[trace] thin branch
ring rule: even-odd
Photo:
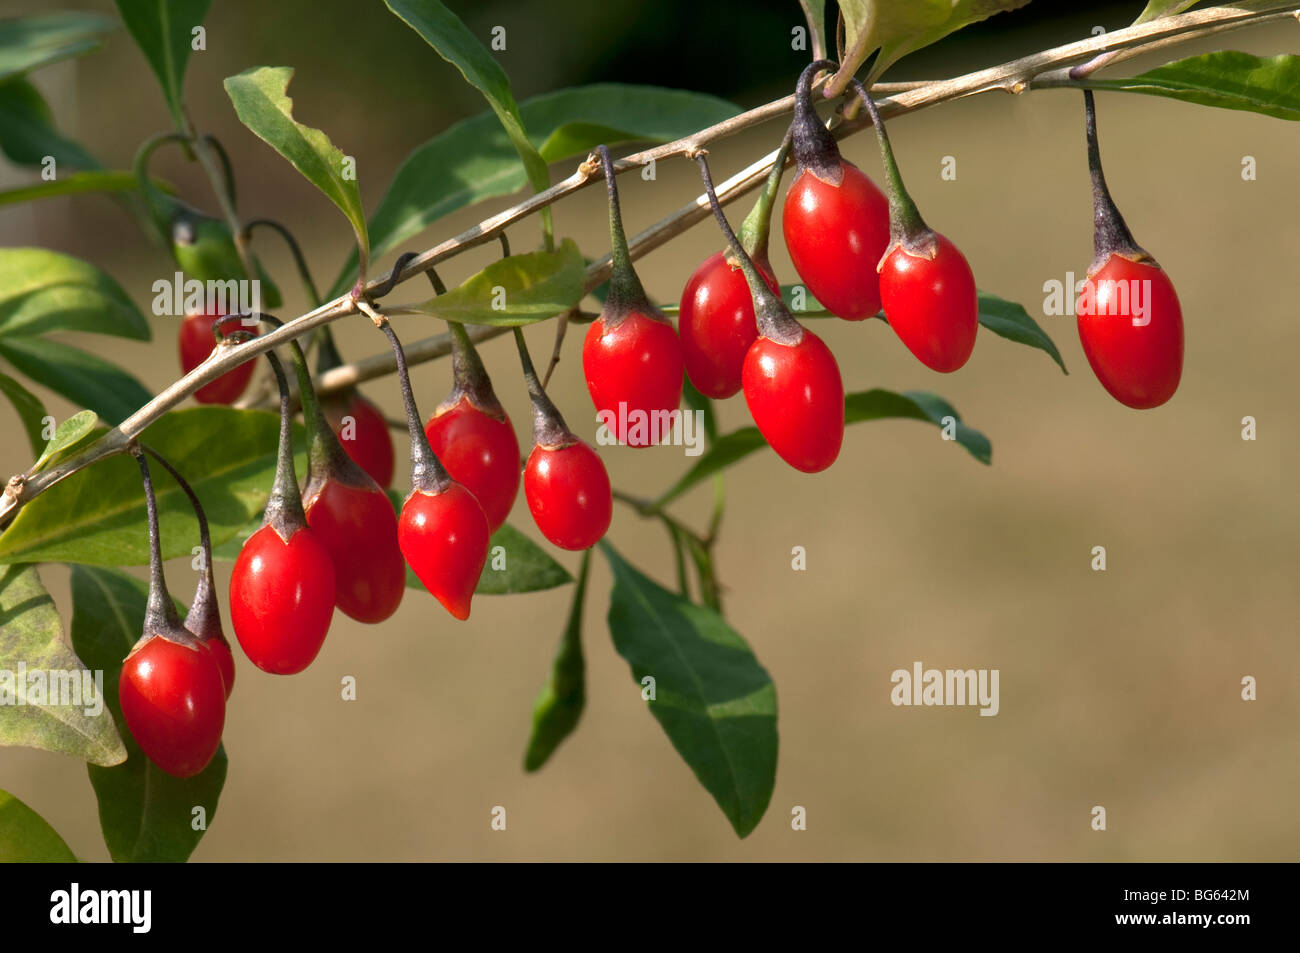
[[[285,323],[283,327],[245,343],[217,348],[207,361],[168,387],[82,453],[50,469],[10,478],[0,505],[0,525],[6,525],[23,504],[74,472],[124,450],[148,425],[196,391],[243,362],[338,319],[360,313],[354,293],[364,299],[390,282],[402,283],[471,248],[496,239],[504,229],[600,179],[596,167],[584,161],[575,172],[557,184],[410,258],[396,274],[370,280],[362,290],[345,294]],[[878,83],[876,91],[893,93],[877,103],[885,119],[994,89],[1018,94],[1033,88],[1051,88],[1072,85],[1067,66],[1116,50],[1126,57],[1242,27],[1287,18],[1300,18],[1300,4],[1248,0],[1235,6],[1198,10],[1083,40],[963,76],[902,88]],[[707,144],[790,113],[794,96],[785,96],[684,138],[627,156],[613,164],[616,174],[643,167],[652,161],[694,154]],[[706,197],[701,195],[629,241],[633,259],[656,249],[710,214]],[[321,379],[323,393],[393,371],[392,356],[377,356],[332,370]],[[761,185],[776,157],[776,150],[720,184],[717,198],[725,205]],[[410,363],[433,359],[451,352],[446,334],[413,343]],[[589,291],[607,279],[611,267],[607,257],[586,269],[585,289]],[[867,127],[864,117],[841,122],[834,132],[840,138]],[[198,151],[215,184],[218,180],[217,169],[200,141]],[[504,333],[499,328],[478,329],[479,341]],[[229,219],[234,208],[223,208]]]

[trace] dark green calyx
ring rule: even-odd
[[[267,351],[265,355],[275,374],[280,393],[280,430],[276,472],[271,492],[266,505],[263,524],[271,526],[285,543],[298,531],[307,525],[295,471],[292,435],[292,412],[290,391],[282,363],[274,351]]]
[[[665,317],[652,306],[633,265],[622,221],[619,196],[613,162],[607,146],[601,144],[597,149],[606,181],[610,224],[612,270],[608,294],[601,315],[608,327],[615,327],[635,311],[651,318],[666,321]]]
[[[807,171],[829,184],[838,187],[843,179],[843,162],[836,141],[815,111],[812,100],[812,80],[822,70],[833,71],[838,68],[835,62],[823,59],[814,61],[802,71],[796,84],[794,114],[790,130],[796,164],[800,172]]]
[[[772,292],[729,224],[717,198],[705,154],[701,152],[695,156],[710,203],[719,226],[727,240],[731,255],[738,263],[745,277],[754,303],[756,322],[760,336],[787,346],[797,345],[803,339],[804,329],[792,316],[780,297]]]
[[[535,370],[521,328],[515,327],[514,335],[529,396],[533,418],[533,444],[548,449],[556,449],[576,443],[578,439],[567,426],[562,415],[546,393]]]
[[[505,411],[494,391],[489,377],[478,353],[465,327],[458,322],[447,322],[452,345],[453,389],[435,411],[435,415],[451,408],[464,399],[481,412],[498,420],[505,420]]]
[[[1097,130],[1094,97],[1091,90],[1085,90],[1085,129],[1094,208],[1094,259],[1089,269],[1089,275],[1102,267],[1113,253],[1133,261],[1156,264],[1155,259],[1138,244],[1113,200],[1106,182],[1101,162]]]
[[[156,635],[170,637],[182,629],[177,610],[168,590],[163,569],[159,533],[157,503],[152,479],[148,463],[142,451],[136,446],[132,451],[139,465],[146,502],[150,551],[150,584],[146,608],[143,632],[143,639]]]
[[[937,254],[937,236],[925,223],[904,185],[885,126],[873,99],[861,83],[855,79],[850,83],[866,107],[876,131],[886,175],[890,212],[891,242],[885,253],[886,258],[896,247],[901,247],[910,254],[931,259]]]
[[[387,337],[394,351],[398,376],[410,434],[412,469],[412,490],[433,494],[443,492],[453,481],[430,446],[414,399],[404,352],[400,342],[388,321],[384,319],[378,326]]]

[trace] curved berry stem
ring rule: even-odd
[[[1094,258],[1090,271],[1100,268],[1113,252],[1132,260],[1154,262],[1153,257],[1138,245],[1113,200],[1106,182],[1101,162],[1097,130],[1094,97],[1091,90],[1084,90],[1085,110],[1085,131],[1094,207]]]
[[[213,150],[217,156],[221,169],[225,196],[231,208],[234,209],[236,205],[236,193],[233,169],[229,156],[224,147],[216,137],[210,134],[206,134],[201,137],[202,142]]]
[[[533,441],[535,445],[551,448],[556,448],[574,443],[577,439],[565,422],[563,416],[547,394],[535,370],[521,328],[515,327],[513,331],[530,400],[533,417]]]
[[[443,492],[453,481],[433,451],[426,436],[412,390],[404,352],[400,342],[386,318],[376,324],[387,337],[393,349],[397,367],[397,372],[410,434],[413,489],[432,494]]]
[[[143,452],[137,446],[131,450],[139,465],[146,501],[150,547],[150,585],[146,609],[144,631],[145,637],[180,628],[179,616],[168,590],[162,564],[157,505],[153,483],[148,464]]]
[[[769,255],[769,238],[772,212],[783,176],[787,159],[793,140],[792,127],[786,134],[778,151],[773,165],[756,202],[739,229],[738,236],[741,245],[756,263],[770,268]]]
[[[794,156],[800,171],[807,170],[827,183],[838,186],[843,179],[842,160],[835,139],[820,119],[813,106],[811,89],[814,76],[823,70],[836,71],[839,65],[828,59],[819,59],[808,65],[801,73],[796,84],[794,114],[790,130],[792,135]]]
[[[196,593],[186,619],[187,628],[203,641],[219,628],[219,605],[212,573],[212,549],[209,524],[200,500],[191,485],[174,466],[152,447],[140,444],[140,448],[165,469],[189,499],[198,524],[202,561]],[[214,618],[218,621],[215,627],[211,624]]]
[[[865,106],[876,132],[887,179],[890,216],[891,244],[900,243],[905,247],[932,244],[934,233],[925,223],[904,184],[885,126],[874,101],[861,82],[855,78],[850,83]]]
[[[320,307],[321,299],[303,252],[298,242],[286,226],[274,220],[268,219],[258,219],[245,224],[245,234],[250,236],[256,227],[270,228],[279,234],[290,250],[310,304],[313,308]]]
[[[759,273],[753,261],[746,252],[726,218],[718,200],[705,154],[701,152],[695,156],[711,206],[720,228],[727,240],[733,257],[737,260],[745,277],[754,301],[756,322],[761,336],[789,346],[796,344],[803,338],[803,329],[790,313],[779,296],[775,295]]]
[[[265,509],[264,524],[272,526],[285,543],[299,530],[307,525],[296,477],[292,439],[292,413],[289,386],[282,363],[275,351],[268,351],[265,355],[275,374],[280,393],[280,430],[276,472],[271,492]]]
[[[607,326],[615,326],[626,315],[635,310],[651,310],[645,290],[634,268],[622,222],[620,202],[613,162],[607,146],[601,144],[596,150],[599,155],[607,186],[611,244],[612,271],[609,290],[604,309]]]

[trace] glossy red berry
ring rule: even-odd
[[[900,339],[921,362],[933,370],[945,373],[955,371],[965,364],[973,351],[978,327],[978,309],[976,283],[969,264],[958,248],[944,236],[934,234],[936,254],[931,258],[911,253],[901,245],[895,246],[880,265],[880,289],[886,318]]]
[[[315,659],[327,634],[335,605],[335,575],[331,555],[309,527],[296,530],[286,543],[270,524],[262,526],[245,542],[233,568],[230,587],[230,615],[235,634],[247,657],[260,669],[275,674],[292,674],[302,671]]]
[[[335,605],[347,615],[363,623],[374,624],[389,618],[398,608],[405,590],[406,573],[398,538],[397,518],[390,500],[377,485],[352,485],[334,477],[310,485],[304,496],[306,519],[312,534],[328,553],[334,566]]]
[[[394,444],[386,421],[381,411],[360,393],[353,391],[342,395],[334,395],[322,398],[321,406],[326,418],[349,457],[363,469],[382,488],[390,487],[393,479],[395,464]]]
[[[228,700],[234,688],[235,676],[235,666],[232,649],[224,636],[219,635],[210,639],[203,644],[215,659],[222,677],[226,697]]]
[[[524,475],[525,496],[535,523],[546,538],[560,548],[575,551],[590,548],[603,537],[612,520],[612,493],[607,471],[593,448],[580,440],[558,447],[535,446],[529,456]]]
[[[790,346],[765,337],[758,338],[747,354],[743,374],[743,387],[747,405],[758,428],[771,447],[790,465],[803,472],[818,472],[832,465],[840,452],[844,429],[844,390],[838,366],[831,352],[818,336],[805,329],[801,340]]]
[[[846,320],[861,320],[874,316],[882,306],[877,267],[890,238],[888,201],[882,191],[854,164],[841,160],[842,178],[838,185],[819,178],[811,169],[799,172],[785,198],[782,228],[793,265],[811,295],[829,311]]]
[[[519,444],[508,415],[494,416],[475,406],[467,395],[462,395],[453,405],[440,407],[425,425],[425,432],[432,449],[453,479],[464,486],[480,503],[487,518],[490,531],[495,532],[507,519],[518,491],[521,473]]]
[[[753,301],[743,270],[728,261],[726,253],[718,252],[707,259],[689,279],[683,292],[679,314],[679,330],[686,372],[693,386],[703,395],[715,399],[729,398],[741,390],[743,364],[747,353],[757,336]],[[774,293],[780,294],[779,284],[770,269],[756,262],[760,273]]]
[[[182,371],[187,374],[205,361],[216,345],[213,332],[213,324],[220,318],[220,314],[189,313],[185,318],[179,330],[179,348]],[[231,404],[243,394],[254,373],[254,358],[249,360],[196,391],[194,397],[198,402],[208,404]]]
[[[635,447],[647,447],[661,442],[669,436],[680,401],[683,381],[683,360],[681,344],[671,324],[661,317],[633,310],[616,322],[603,315],[591,324],[584,340],[583,363],[588,389],[601,420],[620,443]]]
[[[220,744],[224,724],[226,691],[218,661],[210,651],[191,638],[178,641],[155,634],[139,642],[124,662],[119,679],[119,702],[129,731],[146,755],[165,772],[179,778],[189,778],[201,772],[210,763]]]
[[[1089,274],[1077,305],[1078,328],[1083,350],[1097,378],[1111,395],[1130,408],[1148,409],[1160,406],[1172,397],[1180,383],[1184,354],[1184,337],[1182,316],[1178,297],[1166,272],[1153,262],[1137,262],[1113,253],[1100,268]]]
[[[441,491],[432,493],[414,489],[404,504],[399,522],[399,537],[402,554],[424,586],[456,619],[465,620],[470,616],[472,597],[487,559],[490,534],[486,517],[480,505],[471,493],[458,483],[450,482]]]

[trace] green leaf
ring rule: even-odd
[[[114,193],[134,192],[139,188],[135,174],[126,171],[92,170],[65,175],[53,180],[0,191],[0,206],[70,195],[101,192]]]
[[[115,25],[111,19],[98,14],[83,12],[55,12],[0,20],[0,82],[67,58],[78,56],[99,48],[104,36]]]
[[[68,345],[38,337],[0,336],[0,354],[30,379],[49,388],[73,403],[93,410],[110,423],[116,425],[149,401],[152,396],[134,377],[112,363]]]
[[[35,463],[33,470],[39,469],[54,457],[82,443],[95,432],[99,417],[92,411],[86,410],[79,412],[58,425],[53,435]]]
[[[514,255],[498,260],[468,279],[458,287],[416,306],[414,310],[440,319],[478,325],[519,326],[545,320],[577,305],[583,297],[584,260],[573,240],[565,239],[557,251]]]
[[[1030,0],[909,0],[905,3],[888,0],[840,0],[839,5],[844,25],[846,53],[840,58],[841,68],[837,76],[847,79],[859,69],[875,51],[879,51],[864,82],[869,87],[891,65],[906,55],[931,44],[955,31],[996,14],[1025,6]]]
[[[326,195],[345,215],[352,225],[360,251],[369,259],[369,248],[366,221],[357,178],[350,174],[351,162],[322,131],[296,122],[293,118],[293,102],[285,93],[295,70],[288,67],[255,67],[225,80],[224,85],[241,122],[283,156],[306,178]]]
[[[516,153],[492,112],[487,112],[457,123],[414,150],[402,164],[370,222],[372,254],[377,257],[396,248],[440,218],[479,201],[516,192],[529,182]],[[676,139],[736,115],[740,111],[735,105],[707,95],[650,86],[601,84],[564,89],[535,97],[520,103],[519,111],[533,142],[547,163],[585,155],[602,142],[611,146],[630,141],[662,142]],[[343,293],[356,279],[355,253],[334,284],[328,297]]]
[[[995,333],[1009,340],[1042,350],[1058,364],[1064,373],[1068,373],[1058,350],[1053,341],[1021,305],[984,292],[978,292],[979,323]]]
[[[149,561],[146,514],[138,467],[129,454],[107,458],[57,483],[25,505],[0,539],[0,563],[58,561],[107,566],[144,565]],[[264,506],[274,477],[279,415],[262,411],[206,406],[170,412],[151,425],[139,439],[170,461],[192,485],[206,510],[214,546],[238,533]],[[197,528],[188,499],[165,471],[155,468],[154,480],[159,509],[160,538],[164,559],[190,554],[198,541]],[[304,473],[305,452],[298,451],[297,473]],[[305,445],[301,427],[296,427],[296,446]]]
[[[530,183],[539,192],[549,185],[546,162],[528,138],[506,74],[493,55],[453,12],[437,0],[384,0],[389,9],[423,38],[440,56],[458,69],[467,81],[481,92],[496,115],[523,163]]]
[[[964,447],[978,460],[986,464],[991,463],[991,444],[984,434],[961,423],[960,417],[952,406],[935,395],[922,392],[897,393],[882,388],[845,395],[845,424],[891,418],[917,419],[944,427],[944,417],[954,417],[954,441]],[[654,503],[655,508],[660,509],[703,480],[739,461],[755,451],[768,446],[757,427],[746,427],[718,438],[687,472]]]
[[[219,748],[212,762],[197,777],[181,780],[167,774],[150,762],[130,735],[121,716],[116,690],[122,662],[142,633],[148,584],[118,570],[73,566],[71,577],[73,606],[72,639],[79,655],[92,667],[104,670],[108,703],[127,747],[127,761],[112,768],[89,766],[90,779],[99,803],[100,826],[114,862],[183,862],[191,855],[205,831],[193,829],[194,808],[203,807],[208,828],[213,821],[228,767],[224,746]]]
[[[1137,25],[1161,18],[1178,14],[1195,5],[1200,0],[1150,0],[1146,7],[1132,25]]]
[[[820,50],[825,51],[829,50],[829,46],[826,42],[825,19],[825,0],[799,0],[800,5],[803,10],[810,34],[809,39],[809,49],[810,53]]]
[[[0,337],[39,335],[57,331],[82,331],[117,336],[135,340],[150,340],[151,334],[148,322],[118,283],[93,265],[71,256],[44,248],[0,248]]]
[[[616,651],[628,662],[639,690],[653,677],[654,697],[647,705],[676,749],[743,839],[755,828],[768,806],[774,785],[778,750],[776,693],[772,680],[746,643],[715,611],[695,605],[658,585],[624,561],[607,542],[600,545],[615,575],[608,620]]]
[[[1283,54],[1271,57],[1258,57],[1241,51],[1220,51],[1175,61],[1129,79],[1085,79],[1074,85],[1095,89],[1155,95],[1207,106],[1254,112],[1280,119],[1300,121],[1300,56]]]
[[[585,706],[585,664],[581,642],[582,621],[590,558],[590,549],[583,554],[569,615],[548,683],[544,686],[534,705],[532,730],[524,758],[524,769],[529,772],[537,771],[549,758],[561,742],[567,738],[575,728]]]
[[[26,79],[14,78],[0,84],[0,150],[15,164],[29,166],[41,165],[48,155],[56,159],[56,174],[60,165],[68,165],[74,168],[93,169],[99,167],[99,162],[78,144],[60,135],[56,130],[51,112],[40,92]]]
[[[105,704],[105,685],[84,666],[65,641],[61,620],[33,565],[13,565],[0,572],[0,745],[20,746],[66,754],[101,765],[121,764],[127,754]]]
[[[0,863],[19,863],[76,862],[77,858],[61,837],[42,817],[13,795],[0,789]]]
[[[211,4],[211,0],[115,0],[124,22],[158,79],[177,129],[186,129],[182,94],[184,74],[192,47],[192,29],[201,25]]]
[[[10,401],[18,414],[25,430],[34,456],[40,453],[44,444],[44,420],[46,413],[41,401],[13,378],[0,372],[0,389]]]

